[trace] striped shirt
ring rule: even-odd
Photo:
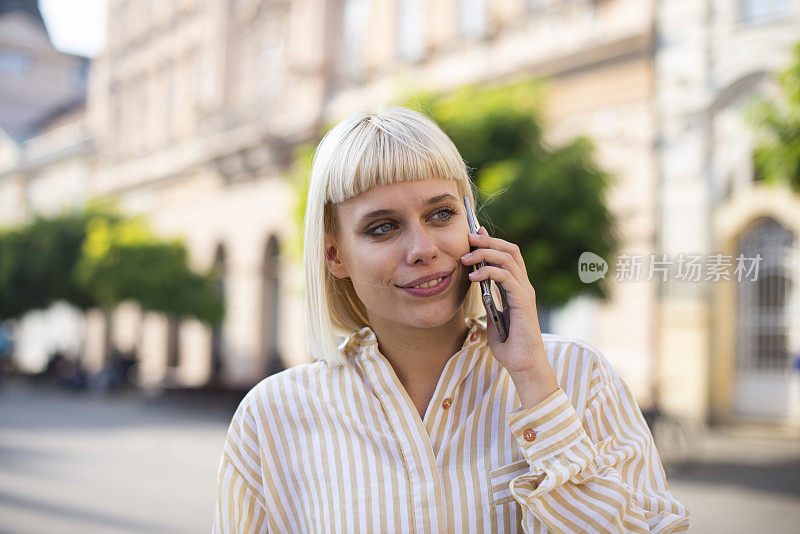
[[[597,350],[584,342],[550,334],[542,335],[547,354],[561,387],[534,407],[523,409],[509,374],[493,356],[487,343],[485,322],[467,318],[470,331],[461,349],[447,361],[423,418],[387,360],[379,351],[375,333],[368,326],[350,335],[341,346],[348,363],[342,367],[320,362],[298,365],[264,379],[245,396],[232,419],[219,466],[214,532],[397,532],[408,533],[455,532],[675,532],[688,530],[689,512],[669,491],[665,474],[649,430],[627,384]]]

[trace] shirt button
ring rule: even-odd
[[[477,332],[473,332],[470,336],[469,339],[474,342],[477,338],[478,336]]]
[[[536,433],[534,430],[530,429],[526,429],[523,435],[526,440],[530,442],[534,440],[536,437]]]
[[[452,403],[452,399],[448,397],[443,400],[442,405],[443,408],[446,409],[450,407]]]

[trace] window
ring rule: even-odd
[[[176,315],[169,315],[168,318],[167,355],[167,367],[178,367],[180,363],[180,321]]]
[[[757,24],[772,21],[791,13],[792,0],[741,0],[741,20],[746,23]]]
[[[753,173],[752,178],[752,182],[763,182],[764,178],[763,169],[759,163],[755,153],[752,158]]]
[[[796,306],[792,297],[795,293],[796,259],[799,253],[797,235],[773,218],[762,218],[754,223],[743,233],[737,252],[745,258],[760,258],[756,280],[737,284],[737,355],[739,370],[756,370],[785,373],[789,371],[791,342],[790,334],[796,321],[794,313]]]
[[[164,129],[168,143],[174,138],[177,128],[177,119],[178,103],[176,98],[177,88],[176,72],[174,63],[169,62],[165,65],[164,72],[164,83],[163,87],[164,95]]]
[[[361,76],[364,66],[364,51],[368,31],[369,15],[369,0],[345,0],[342,21],[342,32],[343,52],[342,65],[345,76],[349,78],[357,78]]]
[[[110,130],[113,143],[119,143],[123,133],[123,101],[122,103],[123,93],[118,82],[113,82],[110,89],[111,113],[111,126]]]
[[[459,0],[459,27],[461,35],[469,39],[476,39],[482,37],[485,31],[486,23],[486,10],[484,0]]]
[[[398,55],[403,59],[409,61],[415,61],[419,60],[423,57],[425,50],[425,5],[424,0],[398,0],[398,17],[397,45]]]
[[[115,21],[116,27],[116,34],[114,37],[122,42],[126,42],[129,36],[128,31],[129,27],[130,11],[129,0],[122,0],[119,5],[117,16]]]

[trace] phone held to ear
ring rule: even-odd
[[[496,332],[500,342],[505,342],[508,336],[509,322],[509,315],[507,311],[499,312],[491,292],[491,279],[486,279],[479,282],[481,288],[482,300],[487,312],[487,321],[492,325]],[[465,205],[470,232],[474,234],[478,234],[478,226],[477,221],[468,198],[465,194],[463,198]],[[503,298],[507,303],[505,291],[500,284],[496,284]],[[473,272],[486,265],[482,261],[477,264],[473,265]],[[476,247],[470,245],[470,251],[476,250]]]

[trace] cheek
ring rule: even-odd
[[[352,267],[355,278],[374,284],[381,284],[386,285],[395,272],[397,264],[397,252],[387,247],[386,249],[379,250],[375,249],[366,251],[353,258]]]
[[[467,226],[455,228],[448,232],[447,239],[447,246],[442,250],[447,250],[450,255],[459,258],[470,251],[467,235],[469,230]]]

